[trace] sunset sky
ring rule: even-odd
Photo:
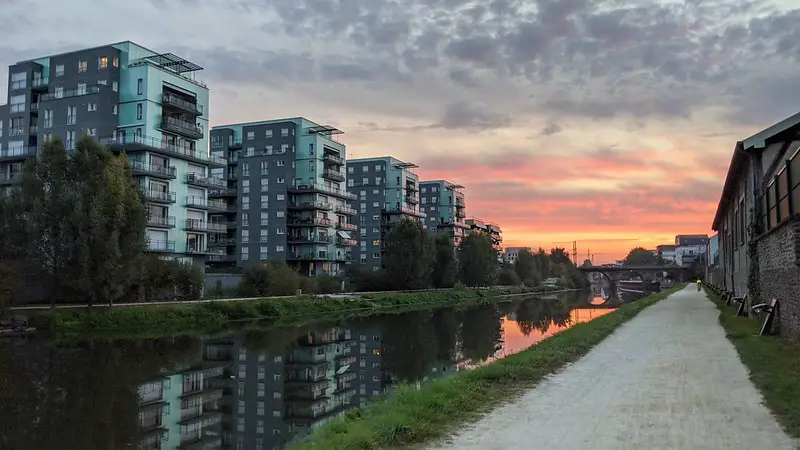
[[[199,76],[211,85],[211,121],[217,124],[301,115],[342,129],[350,157],[390,155],[418,164],[420,177],[449,180],[466,186],[467,213],[500,224],[507,244],[550,247],[577,239],[581,257],[591,248],[598,263],[623,257],[631,247],[672,242],[675,234],[708,233],[734,143],[800,110],[800,11],[796,0],[589,1],[585,0],[155,0],[136,2],[112,0],[6,0],[0,17],[0,77],[16,61],[71,49],[129,40],[159,51],[176,53],[206,68]]]

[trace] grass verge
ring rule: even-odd
[[[306,322],[313,320],[343,317],[361,317],[424,308],[468,305],[533,291],[520,287],[504,287],[478,290],[456,289],[429,292],[365,294],[354,298],[339,298],[302,296],[226,302],[214,302],[126,307],[96,307],[89,309],[66,309],[43,312],[31,318],[34,326],[61,335],[96,333],[127,333],[134,331],[173,333],[196,330],[214,330],[223,328],[233,322],[259,321],[262,325],[276,325]]]
[[[726,306],[713,292],[706,290],[707,295],[714,301],[720,310],[719,320],[728,338],[734,345],[743,364],[748,368],[751,380],[763,395],[766,404],[780,422],[787,433],[794,437],[800,437],[800,350],[793,344],[777,336],[760,336],[761,322],[749,318],[735,316],[735,308]]]
[[[443,436],[457,425],[469,422],[520,391],[533,386],[543,378],[569,363],[577,360],[621,325],[635,316],[644,309],[684,286],[680,286],[622,306],[615,311],[586,323],[578,324],[524,351],[470,371],[461,372],[452,377],[427,382],[419,388],[401,385],[391,395],[364,408],[351,412],[289,447],[290,450],[352,450],[391,449],[412,448],[416,445]]]

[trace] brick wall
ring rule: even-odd
[[[794,219],[771,231],[758,240],[758,251],[761,291],[762,301],[767,302],[774,298],[780,301],[780,308],[779,321],[781,334],[795,341],[800,341],[800,265],[800,220]]]

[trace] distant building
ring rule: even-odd
[[[676,263],[676,245],[658,245],[656,251],[658,256],[659,256],[668,264],[672,264]]]
[[[466,223],[472,233],[475,231],[486,233],[492,241],[493,245],[499,254],[501,252],[502,236],[502,231],[499,225],[481,220],[483,219],[473,217],[473,218],[466,219]],[[498,257],[502,258],[502,254]]]
[[[462,189],[465,187],[445,180],[435,180],[433,181],[420,181],[420,210],[426,214],[425,224],[429,231],[443,233],[452,239],[454,245],[458,246],[469,228],[465,221],[465,197]]]
[[[529,247],[506,247],[503,251],[503,262],[510,264],[514,264],[518,259],[519,253],[523,250],[527,250],[530,252],[533,250]]]
[[[719,235],[717,233],[709,239],[709,244],[707,248],[706,259],[706,265],[705,280],[714,284],[718,284],[721,280],[721,275],[719,269]]]
[[[690,267],[696,263],[704,263],[709,239],[707,235],[679,235],[675,237],[675,262],[679,265],[686,268]]]

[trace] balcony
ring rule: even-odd
[[[419,204],[419,200],[418,196],[411,195],[407,195],[405,198],[406,203],[413,205],[415,205]]]
[[[40,96],[40,102],[44,102],[88,95],[97,94],[100,92],[99,86],[92,86],[82,89],[72,89],[64,90],[60,92],[51,92]]]
[[[160,130],[176,133],[192,139],[200,139],[203,137],[203,133],[202,129],[193,123],[170,117],[162,117],[160,125]]]
[[[135,160],[130,162],[135,176],[147,176],[155,178],[168,179],[176,179],[176,168],[173,166],[166,166],[159,164],[153,164],[142,161]]]
[[[287,237],[287,243],[298,244],[321,244],[332,243],[333,241],[330,236],[322,234],[313,233],[309,235],[292,235]]]
[[[354,209],[347,206],[339,205],[337,205],[334,209],[336,213],[354,216],[358,214],[358,212]]]
[[[334,260],[340,262],[349,262],[353,261],[353,256],[350,254],[337,254]]]
[[[324,170],[322,176],[322,177],[333,181],[340,182],[344,181],[345,177],[340,171],[336,170]]]
[[[162,253],[175,253],[175,241],[149,241],[147,245],[147,251],[151,252]]]
[[[166,105],[195,115],[203,115],[203,106],[180,98],[174,95],[165,93],[162,97],[162,107]]]
[[[176,193],[172,191],[163,191],[152,189],[142,189],[142,193],[145,200],[149,202],[158,203],[164,203],[169,204],[176,203]]]
[[[322,193],[349,200],[356,200],[357,196],[345,190],[332,187],[319,183],[311,183],[309,184],[301,184],[289,187],[289,192],[297,194],[308,193]]]
[[[236,212],[236,204],[229,204],[225,201],[213,199],[206,200],[207,209],[212,213],[231,212]]]
[[[291,218],[287,221],[289,226],[301,227],[306,226],[313,227],[317,226],[322,227],[328,227],[332,226],[332,220],[323,218]]]
[[[27,146],[29,147],[13,148],[9,148],[0,150],[0,161],[7,161],[27,159],[28,158],[37,156],[37,147],[33,146]]]
[[[0,185],[10,185],[20,183],[22,180],[22,174],[20,173],[9,174],[0,174]]]
[[[287,209],[292,210],[331,210],[333,206],[329,203],[320,201],[300,201],[298,202],[291,202],[287,205]]]
[[[222,189],[218,189],[210,190],[208,194],[210,198],[211,197],[215,198],[234,197],[238,195],[236,188],[224,188]]]
[[[197,208],[206,209],[208,204],[208,200],[204,197],[194,196],[186,196],[183,203],[183,206]]]
[[[116,151],[124,151],[128,153],[132,153],[138,151],[147,151],[163,155],[217,167],[227,167],[227,160],[216,156],[210,156],[193,149],[189,149],[168,143],[156,138],[145,136],[127,135],[120,135],[120,136],[101,138],[100,143]]]
[[[327,252],[321,251],[315,252],[303,252],[287,253],[287,260],[302,261],[332,261],[333,259]]]
[[[187,173],[185,177],[186,184],[209,188],[225,188],[227,185],[227,181],[219,178],[213,177],[205,177],[200,174],[192,173]]]
[[[185,252],[187,254],[191,254],[200,255],[212,253],[206,248],[202,247],[196,245],[192,246],[187,245]]]
[[[219,238],[215,239],[210,239],[209,246],[217,247],[230,246],[237,244],[235,238]],[[218,223],[214,225],[220,225],[223,229],[227,230],[227,224],[223,223]]]
[[[336,228],[339,229],[347,231],[356,231],[358,230],[357,225],[349,223],[336,223]]]
[[[224,224],[208,222],[204,220],[198,219],[186,219],[184,229],[189,231],[210,232],[223,233],[227,233],[227,226]]]
[[[163,228],[175,228],[176,224],[176,218],[173,216],[149,216],[147,225],[150,227]]]
[[[236,262],[236,256],[231,254],[223,254],[225,255],[217,254],[213,254],[208,256],[208,261],[211,262],[222,262],[227,263],[232,262]]]
[[[417,211],[417,210],[400,205],[386,203],[383,207],[383,212],[386,214],[399,214],[406,215],[423,218],[428,216],[423,212]]]
[[[39,103],[31,103],[30,108],[30,112],[33,113],[38,113],[39,109]]]
[[[349,238],[345,238],[340,236],[337,239],[337,240],[336,244],[340,246],[356,246],[358,245],[358,241],[354,239]]]
[[[39,77],[41,78],[36,78],[32,79],[31,85],[32,89],[37,91],[46,90],[49,84],[49,78],[47,77]]]
[[[325,153],[323,156],[323,161],[331,164],[341,166],[345,164],[345,159],[340,156],[336,154],[332,153]]]
[[[243,145],[243,143],[241,139],[229,139],[228,142],[228,148],[232,150],[235,149],[242,149]]]

